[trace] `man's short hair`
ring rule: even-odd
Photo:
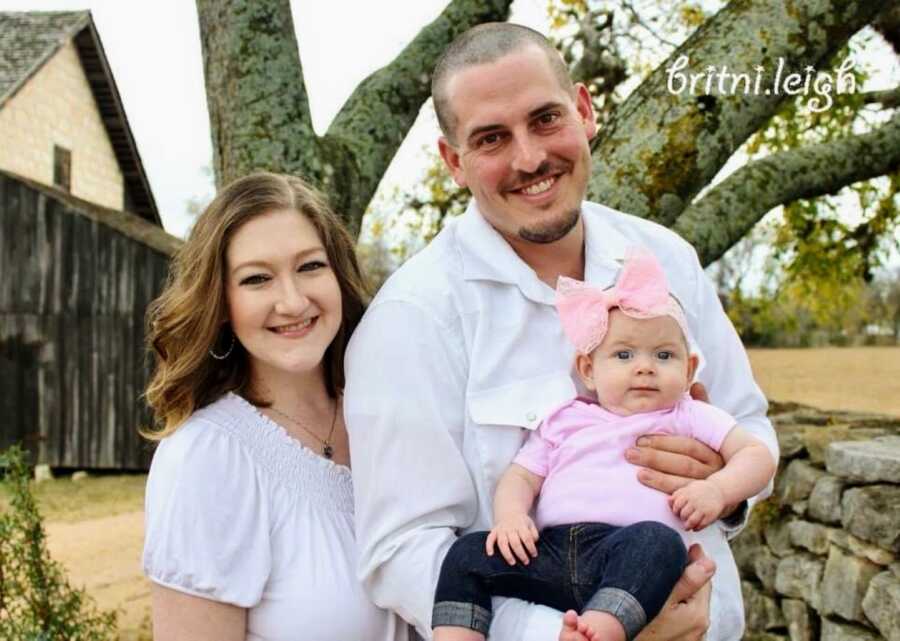
[[[453,143],[457,123],[449,103],[449,99],[446,89],[450,78],[458,72],[469,67],[493,62],[528,45],[537,46],[545,53],[552,71],[562,87],[568,91],[573,90],[573,84],[566,66],[560,54],[542,34],[528,27],[504,22],[491,22],[478,25],[464,32],[451,43],[437,62],[432,77],[431,87],[434,106],[439,125],[445,137]]]

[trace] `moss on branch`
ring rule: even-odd
[[[702,263],[706,265],[718,258],[749,231],[766,213],[775,207],[797,200],[832,194],[849,184],[890,173],[900,167],[900,112],[888,122],[870,133],[778,153],[748,164],[738,170],[683,212],[674,226],[675,230],[696,247]]]
[[[770,118],[788,96],[782,91],[759,92],[721,90],[714,81],[707,92],[705,79],[696,83],[694,91],[678,88],[675,62],[684,55],[688,63],[679,71],[689,85],[691,74],[709,74],[711,69],[756,75],[761,66],[762,88],[775,87],[774,76],[780,67],[782,79],[791,73],[804,73],[808,65],[821,70],[854,33],[866,25],[887,5],[886,1],[859,2],[850,0],[793,0],[779,4],[761,0],[733,1],[703,25],[624,102],[594,147],[594,171],[589,187],[589,197],[614,207],[671,226],[697,193],[709,183],[741,144]]]

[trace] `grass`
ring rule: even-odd
[[[144,489],[147,476],[142,474],[92,477],[73,482],[70,477],[63,477],[35,484],[33,490],[42,515],[47,521],[62,522],[74,522],[131,512],[143,509]],[[8,508],[9,500],[5,486],[0,486],[0,512]]]
[[[833,347],[806,349],[752,349],[748,350],[755,377],[768,398],[780,401],[792,401],[827,410],[847,410],[900,415],[900,396],[897,392],[900,379],[900,346],[886,347]]]

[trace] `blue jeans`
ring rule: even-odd
[[[457,626],[472,629],[487,636],[491,619],[491,596],[514,597],[549,606],[561,611],[572,609],[577,611],[596,610],[610,613],[620,621],[629,641],[659,612],[687,563],[687,552],[679,534],[667,526],[655,521],[645,521],[622,527],[596,523],[586,523],[549,527],[543,530],[537,543],[538,555],[526,566],[519,561],[511,567],[496,549],[493,556],[486,556],[485,547],[488,532],[475,532],[459,538],[450,549],[443,563],[436,591],[432,626]]]

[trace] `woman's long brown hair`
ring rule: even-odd
[[[142,434],[149,439],[158,440],[174,432],[192,413],[232,390],[256,404],[265,405],[267,399],[255,398],[251,388],[247,353],[237,341],[229,357],[220,361],[212,358],[208,351],[224,352],[231,340],[219,338],[228,315],[225,294],[226,251],[231,238],[238,228],[255,217],[273,211],[293,210],[306,217],[314,226],[324,246],[340,287],[342,298],[342,321],[337,334],[323,356],[326,386],[329,394],[335,398],[344,385],[343,358],[347,343],[365,308],[367,293],[356,256],[352,237],[321,195],[297,177],[267,173],[256,173],[234,181],[222,190],[198,218],[187,240],[174,257],[164,291],[149,307],[147,315],[147,345],[155,360],[155,369],[144,395],[154,413],[156,426]]]

